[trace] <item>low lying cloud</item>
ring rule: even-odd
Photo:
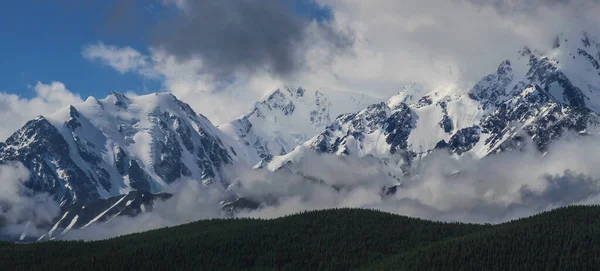
[[[0,189],[0,225],[2,230],[0,236],[21,236],[24,232],[28,235],[42,235],[47,226],[51,224],[54,218],[59,214],[60,208],[57,202],[48,195],[36,193],[25,187],[25,182],[29,180],[30,174],[27,168],[20,163],[9,163],[7,164],[0,164],[0,180],[2,184],[2,189]]]
[[[144,212],[134,217],[120,216],[110,220],[108,223],[95,223],[84,229],[74,229],[59,238],[70,240],[95,240],[104,239],[120,235],[133,233],[165,227],[178,225],[203,219],[220,218],[225,218],[226,214],[221,208],[220,203],[223,199],[225,192],[222,187],[212,186],[206,187],[200,182],[193,180],[180,180],[169,187],[166,192],[171,193],[175,196],[165,201],[156,201],[151,212]]]
[[[568,205],[589,204],[600,204],[600,170],[596,166],[600,160],[600,153],[589,151],[599,148],[597,139],[589,137],[566,140],[553,145],[549,153],[543,156],[534,151],[508,152],[490,156],[481,160],[465,155],[459,158],[450,156],[441,150],[424,158],[414,176],[394,176],[395,168],[375,162],[374,158],[360,158],[319,155],[307,156],[308,162],[291,164],[293,173],[285,169],[275,172],[234,168],[229,170],[232,183],[227,189],[217,186],[205,186],[195,180],[187,180],[176,183],[170,190],[174,195],[172,199],[156,203],[154,211],[134,217],[118,217],[105,224],[96,224],[83,230],[73,230],[63,238],[72,239],[102,239],[118,235],[185,223],[201,219],[216,218],[225,218],[228,214],[221,209],[221,200],[236,195],[262,203],[257,210],[241,209],[235,215],[239,217],[274,218],[307,210],[349,207],[377,209],[397,214],[434,220],[482,223],[499,223]],[[386,188],[400,184],[395,194],[386,194]]]
[[[418,176],[406,180],[392,200],[380,203],[376,208],[396,213],[438,220],[488,223],[496,223],[530,215],[562,206],[577,204],[597,204],[600,191],[600,171],[594,167],[600,158],[596,153],[585,150],[598,148],[597,139],[583,138],[577,140],[555,144],[547,155],[541,157],[537,152],[512,152],[495,155],[479,160],[466,156],[456,159],[443,154],[434,154],[423,163],[423,169]]]

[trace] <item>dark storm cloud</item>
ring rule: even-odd
[[[306,67],[305,58],[308,51],[317,45],[324,52],[323,57],[330,57],[352,46],[353,42],[351,35],[341,34],[328,24],[333,19],[330,13],[326,16],[311,17],[310,13],[296,11],[299,1],[304,5],[322,11],[329,11],[311,0],[155,0],[150,1],[136,0],[112,0],[108,1],[92,0],[79,1],[71,0],[57,0],[70,9],[90,11],[95,9],[102,17],[101,27],[106,35],[122,38],[144,41],[149,36],[151,45],[162,49],[182,61],[198,56],[203,62],[203,68],[200,72],[214,75],[218,78],[229,80],[238,72],[253,73],[257,71],[266,71],[276,76],[289,76]]]
[[[197,56],[203,60],[206,71],[219,75],[230,75],[237,71],[252,72],[259,70],[266,70],[274,75],[287,76],[304,67],[304,57],[314,41],[315,35],[330,48],[341,49],[351,45],[351,39],[337,33],[327,26],[327,22],[316,22],[309,18],[295,14],[289,1],[274,0],[205,0],[201,1],[185,1],[181,15],[160,24],[155,40],[157,45],[181,59]]]

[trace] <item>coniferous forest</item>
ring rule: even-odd
[[[600,206],[576,206],[561,208],[531,217],[496,225],[486,225],[434,222],[364,209],[342,209],[307,212],[271,220],[245,219],[208,220],[100,241],[58,241],[29,244],[0,243],[0,270],[596,270],[600,264]]]

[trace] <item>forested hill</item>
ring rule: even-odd
[[[570,270],[595,269],[600,263],[600,206],[588,207],[569,207],[498,225],[482,225],[434,222],[363,209],[343,209],[308,212],[271,220],[244,219],[208,220],[95,242],[49,242],[21,245],[0,242],[0,270],[237,270],[241,269],[264,270],[348,270],[353,269],[376,270]]]
[[[364,270],[543,270],[598,270],[600,263],[600,206],[575,206],[558,209],[535,216],[491,227],[457,238],[450,238],[400,253],[370,266]]]

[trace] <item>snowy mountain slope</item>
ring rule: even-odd
[[[222,131],[230,137],[235,139],[248,148],[240,151],[247,151],[246,156],[252,165],[267,157],[286,154],[298,145],[316,135],[341,113],[353,112],[377,100],[367,95],[357,93],[328,91],[327,93],[299,88],[285,87],[287,88],[277,90],[261,101],[255,104],[254,108],[248,113],[240,118],[218,127]]]
[[[100,100],[90,97],[85,102],[67,107],[47,117],[38,117],[13,134],[0,149],[0,162],[13,160],[20,161],[33,173],[28,185],[36,191],[50,192],[64,207],[77,202],[84,202],[121,195],[132,191],[161,192],[164,187],[180,178],[191,178],[202,181],[207,184],[224,181],[220,173],[222,166],[236,162],[236,155],[229,143],[238,144],[230,139],[226,144],[221,138],[227,138],[204,117],[195,113],[188,105],[165,93],[131,97],[118,93],[111,93],[107,98]]]
[[[363,157],[368,155],[378,157],[385,163],[400,167],[406,174],[412,163],[437,148],[446,148],[451,153],[459,155],[466,153],[480,158],[501,150],[520,148],[528,141],[533,142],[539,151],[545,151],[549,143],[571,131],[580,134],[599,134],[600,72],[600,43],[584,33],[576,38],[558,37],[552,50],[544,54],[525,48],[514,58],[503,61],[494,72],[484,77],[470,89],[466,90],[452,85],[438,88],[428,92],[417,85],[408,85],[386,103],[373,104],[358,112],[342,115],[318,135],[302,144],[303,148],[261,163],[260,167],[266,167],[272,170],[291,167],[306,156],[307,149],[317,152]]]

